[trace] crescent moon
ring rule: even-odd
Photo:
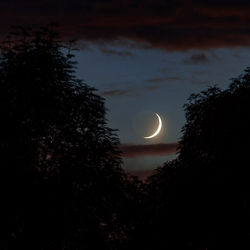
[[[162,126],[162,122],[160,116],[156,113],[155,113],[158,118],[159,124],[157,130],[150,136],[144,137],[145,139],[149,139],[154,137],[159,134],[159,133],[161,130]]]

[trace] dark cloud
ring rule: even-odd
[[[150,86],[146,86],[139,88],[134,87],[126,89],[113,89],[105,91],[99,92],[100,95],[104,96],[113,97],[126,96],[135,97],[143,94],[143,92],[152,91],[154,91],[161,87],[160,86],[152,85],[148,85]]]
[[[112,90],[100,92],[100,95],[105,96],[110,96],[114,97],[119,96],[126,96],[131,95],[133,91],[130,89],[119,89],[115,90]]]
[[[39,0],[35,1],[27,0],[14,0],[10,1],[2,0],[0,3],[0,30],[2,33],[7,31],[10,25],[23,24],[35,26],[42,25],[52,22],[56,22],[61,25],[61,30],[66,38],[73,39],[77,39],[100,43],[123,40],[130,40],[146,45],[168,50],[183,50],[195,48],[203,49],[215,47],[250,46],[250,2],[241,0],[236,1],[228,0],[207,1],[173,0],[164,1],[160,0],[107,0],[103,1],[97,0],[74,0],[68,1],[64,0],[58,1]]]
[[[208,71],[202,70],[200,71],[196,71],[192,72],[192,74],[194,77],[199,76],[207,75],[210,73]]]
[[[159,87],[160,86],[153,86],[149,85],[151,86],[146,86],[144,87],[146,90],[153,91],[157,90]]]
[[[187,64],[205,64],[209,62],[209,60],[205,54],[203,53],[196,53],[198,54],[194,54],[190,56],[190,57],[183,60],[184,63]]]
[[[143,92],[152,91],[153,91],[159,88],[159,86],[146,86],[142,88],[138,88],[122,89],[116,89],[99,92],[99,94],[105,97],[116,97],[125,96],[136,97],[143,94]]]
[[[176,81],[183,80],[182,78],[178,77],[161,77],[157,78],[154,78],[146,80],[145,81],[145,82],[152,83],[162,83],[172,81]]]
[[[120,56],[132,57],[134,56],[133,53],[129,52],[131,51],[123,50],[119,50],[106,48],[102,48],[100,49],[101,51],[102,52],[106,54]]]
[[[158,155],[160,156],[171,155],[178,153],[176,152],[178,144],[176,143],[159,143],[157,144],[142,145],[130,144],[124,144],[120,146],[120,150],[122,151],[122,156],[130,158],[131,157],[143,156]]]

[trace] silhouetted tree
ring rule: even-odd
[[[163,167],[158,169],[158,173],[149,179],[148,194],[149,203],[156,205],[149,212],[153,217],[148,224],[147,234],[152,236],[146,244],[156,245],[154,249],[237,249],[249,249],[250,232],[249,228],[250,200],[250,157],[249,153],[250,129],[250,68],[246,68],[245,74],[233,80],[228,89],[222,91],[217,87],[211,87],[201,93],[191,95],[189,102],[185,107],[187,121],[183,129],[183,135],[179,144],[179,155],[176,160],[166,163]],[[153,233],[153,228],[157,229]]]
[[[105,117],[104,99],[95,94],[93,89],[75,77],[73,56],[70,49],[61,42],[57,33],[50,28],[42,28],[37,30],[18,28],[13,31],[10,37],[1,43],[0,68],[0,157],[1,161],[0,178],[0,196],[1,200],[0,217],[0,249],[117,249],[117,244],[127,240],[127,232],[134,222],[128,219],[126,208],[131,212],[130,202],[133,198],[136,184],[132,183],[121,168],[121,161],[117,147],[119,142],[113,130],[107,127]]]
[[[19,28],[1,45],[0,64],[0,165],[0,249],[7,249],[157,249],[181,250],[228,249],[250,249],[249,229],[250,217],[250,157],[249,153],[250,129],[250,68],[246,69],[245,74],[233,80],[229,88],[223,91],[216,87],[211,87],[201,93],[192,95],[185,107],[187,121],[182,130],[183,135],[179,143],[179,154],[176,160],[166,163],[143,184],[137,178],[126,175],[122,169],[118,147],[119,141],[114,131],[106,126],[104,100],[94,93],[94,89],[75,77],[75,63],[70,49],[61,42],[56,32],[49,28],[34,30]]]

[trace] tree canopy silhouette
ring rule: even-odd
[[[36,30],[19,27],[15,29],[6,40],[1,43],[0,66],[0,157],[1,161],[0,178],[0,195],[1,199],[0,218],[0,249],[6,249],[73,249],[93,249],[97,248],[110,249],[114,247],[115,242],[124,240],[131,221],[126,218],[126,209],[130,210],[128,203],[134,188],[121,168],[121,161],[117,147],[119,141],[114,131],[106,125],[104,99],[94,93],[94,89],[75,77],[75,63],[70,48],[64,45],[53,28],[43,28]]]
[[[146,245],[152,244],[157,249],[197,249],[249,249],[250,181],[249,183],[250,173],[249,167],[250,163],[249,149],[250,133],[250,68],[247,68],[244,74],[233,80],[228,89],[222,90],[215,86],[199,93],[191,95],[188,103],[184,106],[187,120],[182,130],[183,135],[179,143],[179,154],[176,160],[166,163],[163,167],[158,169],[158,173],[149,179],[148,194],[148,203],[156,205],[147,213],[152,215],[145,234],[151,235]],[[152,227],[158,230],[152,231]]]
[[[62,43],[57,33],[51,28],[32,29],[18,28],[0,45],[0,158],[1,162],[0,175],[0,249],[105,249],[109,250],[126,249],[158,249],[181,250],[228,249],[249,249],[250,197],[250,157],[249,153],[250,129],[250,68],[246,69],[244,74],[233,80],[228,89],[222,90],[215,86],[191,96],[184,107],[187,121],[182,130],[183,135],[179,143],[179,154],[177,159],[166,163],[144,184],[137,179],[127,175],[122,171],[120,153],[118,149],[119,141],[114,131],[107,126],[105,116],[106,111],[103,98],[95,94],[93,89],[75,77],[75,63],[71,49]]]

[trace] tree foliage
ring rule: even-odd
[[[94,89],[75,77],[75,64],[71,49],[61,42],[57,33],[50,28],[42,28],[37,30],[18,28],[0,45],[0,157],[1,161],[0,176],[0,249],[117,249],[167,249],[171,250],[238,249],[249,249],[250,197],[250,157],[249,152],[250,130],[250,68],[246,69],[245,73],[232,81],[228,89],[222,90],[215,86],[191,96],[184,107],[187,121],[182,130],[183,135],[179,143],[179,153],[177,158],[157,169],[157,173],[149,178],[146,183],[139,182],[137,178],[129,176],[122,170],[118,139],[114,131],[106,125],[104,99],[94,93]]]
[[[226,249],[230,248],[239,249],[249,249],[249,235],[250,187],[249,183],[250,173],[249,167],[250,163],[249,149],[250,133],[250,69],[247,67],[244,74],[233,80],[228,89],[222,90],[215,86],[207,89],[198,94],[192,94],[184,107],[186,114],[186,123],[183,128],[183,135],[179,143],[179,154],[176,160],[166,163],[163,167],[158,169],[158,173],[149,179],[149,203],[155,203],[155,208],[149,212],[156,215],[148,229],[148,234],[153,233],[149,241],[160,249],[164,249],[163,245],[171,249]],[[150,231],[154,227],[158,228],[157,233]]]
[[[53,28],[42,28],[37,30],[20,28],[14,29],[9,38],[1,43],[0,68],[0,156],[1,160],[0,179],[1,212],[0,235],[0,248],[15,249],[93,249],[97,248],[112,249],[118,241],[126,240],[126,231],[130,226],[131,220],[124,221],[126,216],[126,208],[130,209],[127,201],[131,200],[134,187],[121,168],[121,159],[117,148],[119,141],[114,131],[107,126],[105,116],[106,111],[103,98],[95,94],[93,89],[75,77],[75,64],[70,48],[64,45]]]

